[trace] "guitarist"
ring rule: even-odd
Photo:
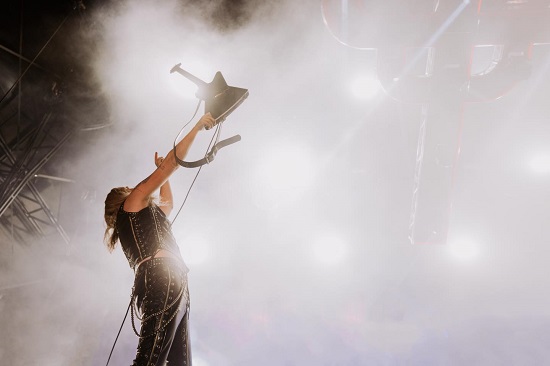
[[[136,357],[133,362],[133,366],[144,366],[165,365],[166,361],[174,365],[192,365],[188,325],[189,309],[190,305],[187,278],[188,269],[183,260],[171,230],[171,224],[167,217],[172,209],[172,194],[168,179],[176,171],[179,166],[174,155],[183,160],[199,131],[212,128],[215,124],[214,118],[208,112],[200,119],[189,133],[163,158],[155,155],[156,170],[134,188],[124,187],[113,188],[106,197],[104,218],[107,226],[105,233],[105,241],[109,251],[113,252],[119,240],[131,268],[135,271],[135,277],[131,305],[132,325],[136,334],[139,338]],[[139,334],[135,326],[135,316],[142,322]],[[160,199],[155,201],[153,194],[160,189]]]

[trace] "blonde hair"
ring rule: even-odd
[[[111,189],[105,200],[105,210],[104,217],[107,227],[105,231],[104,238],[105,243],[109,251],[112,252],[115,248],[119,237],[116,228],[116,221],[118,210],[128,196],[132,191],[132,189],[127,187],[119,187]]]

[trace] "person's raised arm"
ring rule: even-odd
[[[169,216],[173,208],[173,197],[172,193],[169,178],[160,188],[160,195],[159,200],[160,198],[159,208],[164,212],[166,216]],[[155,152],[155,164],[158,168],[162,163],[164,159],[163,157],[159,157],[157,152]]]
[[[132,212],[136,212],[148,206],[151,195],[165,184],[170,176],[177,170],[179,166],[174,155],[174,148],[166,156],[156,170],[148,177],[137,185],[132,191],[124,203],[124,210]],[[215,119],[208,113],[203,116],[200,119],[188,134],[177,144],[175,150],[180,161],[184,159],[198,132],[206,127],[211,128],[215,125]]]

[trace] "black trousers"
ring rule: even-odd
[[[141,321],[141,328],[139,332],[139,340],[136,357],[132,366],[165,366],[167,360],[169,365],[188,366],[192,364],[188,322],[190,305],[187,278],[187,268],[180,261],[170,258],[156,258],[143,263],[138,269],[136,274],[133,293],[134,303],[132,307],[132,324],[137,335],[135,324],[134,315]],[[134,308],[138,309],[140,315],[135,314]]]

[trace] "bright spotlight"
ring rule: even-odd
[[[373,75],[362,75],[355,78],[352,82],[351,86],[352,94],[357,98],[363,100],[370,99],[374,97],[379,93],[381,89],[381,85],[378,79]]]
[[[449,250],[451,255],[458,260],[463,261],[472,261],[478,258],[480,254],[480,250],[479,245],[475,242],[471,240],[465,239],[459,239],[461,240],[456,240],[449,244]]]
[[[329,234],[320,235],[313,243],[312,252],[313,250],[313,256],[315,260],[322,264],[329,265],[335,265],[341,263],[346,257],[348,253],[348,245],[344,239],[336,234],[328,233]]]
[[[540,174],[550,174],[550,154],[541,154],[532,158],[530,163],[530,167],[535,173]]]

